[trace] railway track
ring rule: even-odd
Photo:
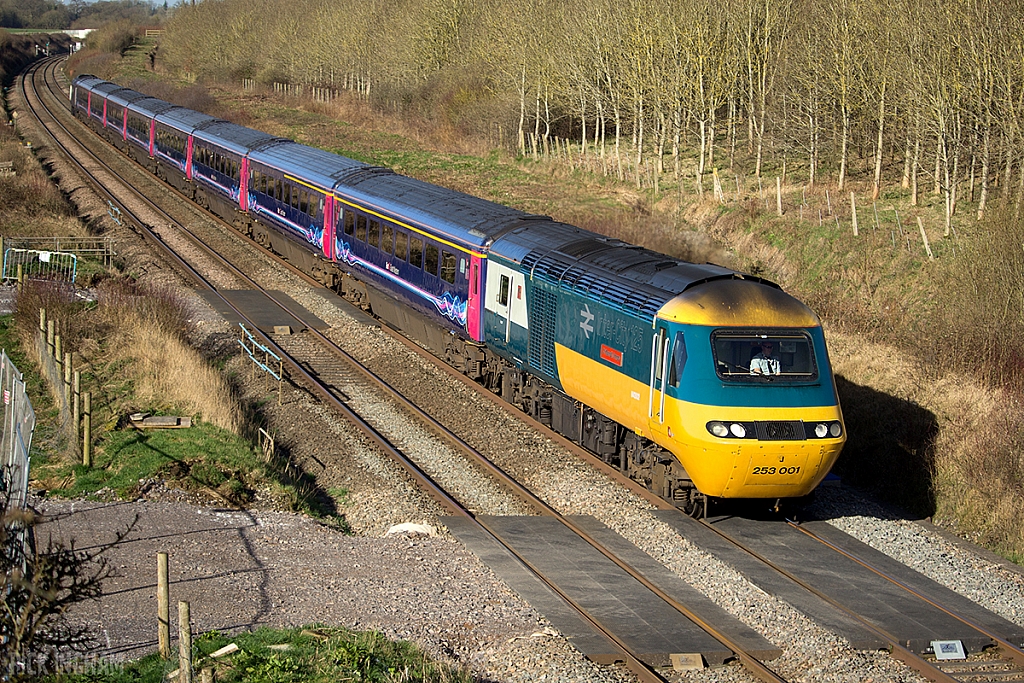
[[[305,333],[279,339],[281,352],[290,358],[294,358],[293,371],[296,377],[306,375],[311,387],[319,385],[325,401],[345,406],[358,403],[368,412],[367,406],[381,406],[380,394],[369,394],[365,397],[356,396],[357,376],[365,376],[363,370],[356,369],[336,351],[332,351],[333,359],[323,352],[322,340],[311,341]],[[883,645],[929,679],[939,681],[962,680],[1024,680],[1020,675],[1020,643],[1000,642],[1001,636],[979,630],[979,638],[996,644],[1000,650],[1001,658],[977,659],[977,666],[984,666],[988,670],[983,672],[968,668],[975,666],[975,662],[950,663],[940,664],[903,644],[899,636],[886,633],[885,629],[873,625],[867,616],[847,607],[847,617],[854,620],[866,621],[865,628],[873,629],[876,636],[888,645]],[[517,506],[531,507],[534,512],[557,520],[575,533],[577,537],[592,543],[593,548],[603,547],[597,538],[593,527],[588,528],[560,515],[495,465],[485,458],[472,455],[471,450],[463,451],[463,456],[476,458],[477,466],[488,473],[487,482],[505,477],[506,481],[503,485],[516,492]],[[473,500],[470,494],[465,504],[456,502],[443,491],[443,483],[434,483],[427,471],[431,468],[426,464],[422,469],[412,461],[428,462],[429,458],[421,456],[411,456],[406,466],[429,487],[434,487],[434,496],[447,508],[460,518],[491,525],[495,537],[509,536],[508,526],[497,529],[502,523],[491,519],[495,515],[475,516],[471,513],[494,508]],[[719,534],[720,537],[732,544],[735,549],[754,559],[767,570],[798,584],[803,588],[828,604],[827,592],[818,593],[813,581],[806,581],[786,574],[785,568],[774,564],[755,549],[743,546],[740,538]],[[389,409],[376,426],[367,423],[363,429],[390,446],[395,437],[388,438],[385,427],[396,419],[396,410],[415,414],[415,406],[402,405],[399,397],[391,396]],[[763,680],[783,680],[758,661],[756,657],[744,655],[743,648],[725,635],[718,639],[727,645],[757,677]],[[628,652],[629,648],[613,633],[608,638],[623,648],[623,659],[630,662],[632,669],[644,680],[659,680],[650,666]],[[675,609],[686,612],[686,608],[664,591],[655,583],[644,577],[643,572],[637,572],[633,578]],[[219,264],[212,271],[230,287],[240,287],[243,280],[238,273],[232,273],[228,264]],[[668,507],[664,502],[648,494],[624,477],[622,483],[657,507]],[[612,551],[605,547],[602,553],[607,559],[624,571],[628,571],[629,562],[620,558]],[[452,450],[462,448],[459,437],[450,434],[443,437],[444,445],[435,447]],[[675,509],[662,511],[662,519],[673,519],[669,523],[675,525],[675,520],[685,520]],[[713,519],[704,521],[704,527],[718,534],[721,524],[720,520]],[[833,547],[821,545],[821,552],[824,557],[843,556]],[[559,589],[556,582],[548,582],[549,589],[561,594],[562,599],[572,602],[571,597]],[[445,431],[438,425],[423,423],[422,429],[436,433]],[[586,608],[578,606],[578,611],[584,619],[593,621]],[[544,573],[526,558],[520,557],[520,561],[533,568],[539,573]],[[509,510],[517,510],[512,514],[522,514],[527,511],[510,503]],[[204,259],[215,259],[216,250],[210,249]],[[607,474],[617,477],[617,472],[600,464]],[[700,624],[700,615],[688,614],[689,618]],[[171,239],[168,235],[156,241],[162,244]],[[170,216],[165,216],[157,222],[170,222]],[[395,449],[395,457],[402,458],[407,456],[398,453],[399,449]],[[832,605],[838,612],[845,608],[839,605]],[[924,602],[939,602],[925,596]],[[196,281],[210,280],[201,275]],[[140,226],[144,224],[144,218],[138,217]],[[202,250],[207,249],[198,245],[194,248]],[[178,265],[187,271],[187,265]],[[552,433],[551,438],[561,440]],[[450,461],[450,457],[445,454],[444,459]],[[679,525],[692,523],[679,521]],[[481,488],[486,488],[487,484],[481,483]],[[712,625],[706,624],[709,630],[713,629]],[[337,387],[343,387],[345,391],[339,391]],[[629,657],[635,657],[635,661],[630,661]],[[651,674],[655,678],[645,678]]]
[[[501,543],[501,535],[493,530],[498,517],[474,515],[470,510],[473,498],[490,485],[479,478],[469,491],[450,492],[428,474],[429,461],[439,456],[448,464],[456,454],[481,468],[486,475],[513,493],[533,510],[521,509],[510,511],[520,516],[530,511],[556,519],[636,581],[718,641],[762,681],[785,681],[735,642],[734,637],[693,612],[662,590],[578,525],[564,517],[481,454],[415,406],[321,334],[311,331],[302,335],[285,335],[284,340],[265,335],[264,342],[287,362],[291,379],[312,391],[333,409],[340,412],[381,448],[398,461],[448,511]],[[198,250],[207,269],[212,261],[222,277],[260,292],[262,287],[227,261],[181,221],[149,200],[138,187],[126,187],[156,215],[160,225],[168,224],[177,233],[173,240],[151,228],[151,223],[131,207],[122,193],[107,192],[108,201],[116,202],[124,218],[149,236],[151,242],[167,254],[195,285],[205,288],[208,293],[219,295],[217,286],[177,251],[182,248],[194,255]],[[534,575],[576,611],[580,618],[619,649],[614,658],[626,664],[643,682],[664,680],[625,637],[606,625],[526,557],[504,542],[503,546],[533,571]],[[441,439],[424,450],[398,447],[386,432],[389,425],[413,416],[423,428]],[[110,184],[119,174],[93,154],[93,165],[79,164],[80,171],[89,175],[97,189]],[[59,126],[69,138],[73,135],[51,115],[49,123],[37,109],[40,104],[22,80],[24,95],[41,127]],[[53,139],[71,159],[77,156],[55,133]],[[289,305],[263,290],[264,297],[285,310]],[[240,317],[247,315],[222,295],[219,302],[234,309]],[[292,313],[297,325],[302,326],[302,313]],[[395,406],[406,412],[405,417],[395,415]],[[30,76],[41,72],[45,81],[46,69],[30,71]],[[258,327],[254,321],[247,320],[252,328]],[[376,413],[372,419],[363,416],[368,413]],[[192,244],[183,247],[182,239]],[[97,177],[102,171],[110,175]]]

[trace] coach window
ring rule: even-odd
[[[353,212],[350,210],[344,210],[343,214],[344,226],[344,234],[351,236],[354,234],[355,226],[355,218]]]
[[[369,236],[368,241],[370,245],[376,248],[379,248],[380,242],[380,225],[379,221],[375,219],[371,219],[369,222]]]
[[[407,260],[408,238],[408,234],[402,231],[396,231],[396,235],[395,256],[403,260],[403,261]]]
[[[367,238],[367,220],[365,216],[357,215],[356,220],[356,238],[360,241],[365,242]]]
[[[305,214],[309,215],[309,209],[308,194],[306,190],[300,190],[299,195],[299,211]]]
[[[269,194],[268,193],[268,188],[271,181],[270,177],[260,171],[260,192],[265,195]]]
[[[422,268],[423,244],[423,240],[417,237],[410,237],[410,242],[409,263],[418,268]]]
[[[456,268],[456,256],[446,251],[442,250],[441,271],[441,278],[445,281],[451,284],[455,284]]]
[[[394,229],[393,225],[387,222],[384,222],[382,228],[382,236],[380,250],[387,254],[393,254],[394,238]]]
[[[435,244],[428,243],[426,246],[425,257],[424,271],[429,274],[436,277],[437,276],[439,261],[439,251]]]
[[[299,189],[295,186],[291,186],[291,192],[290,203],[293,209],[298,209],[299,205]]]

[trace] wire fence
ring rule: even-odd
[[[7,510],[22,510],[26,507],[30,461],[29,452],[35,424],[35,414],[25,390],[25,383],[21,373],[3,350],[0,354],[0,383],[4,412],[0,437],[0,496],[6,502]],[[25,542],[25,529],[16,521],[5,521],[8,530],[21,537],[22,548]]]

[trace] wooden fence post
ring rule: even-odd
[[[934,260],[933,254],[930,248],[930,245],[920,216],[918,216],[917,221],[927,255],[930,261]]]
[[[46,332],[47,328],[46,309],[41,307],[39,310],[39,331],[42,333]]]
[[[54,349],[54,322],[51,318],[51,320],[47,320],[46,336],[48,353],[52,356]]]
[[[83,401],[84,405],[83,410],[83,465],[87,467],[92,467],[91,436],[91,392],[85,392],[83,396]]]
[[[81,400],[80,383],[81,379],[80,375],[80,371],[75,370],[73,377],[73,395],[72,400],[73,422],[76,435],[80,427],[81,417]]]
[[[169,609],[168,564],[168,554],[160,551],[157,555],[157,590],[158,612],[158,640],[160,656],[164,659],[169,659],[171,655],[170,644]]]
[[[179,683],[192,683],[192,644],[190,620],[190,610],[189,603],[185,601],[178,601],[179,625]]]
[[[72,377],[73,369],[72,364],[73,358],[71,352],[65,352],[64,357],[64,392],[65,400],[70,406],[71,400]]]

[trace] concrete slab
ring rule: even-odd
[[[276,326],[289,326],[296,332],[302,329],[293,317],[259,291],[253,290],[220,290],[219,294],[247,317],[264,333],[273,334]],[[296,313],[304,326],[312,329],[323,330],[329,327],[325,322],[298,304],[282,291],[271,291],[270,295]],[[209,292],[200,292],[201,296],[230,323],[238,323],[243,321],[236,312],[224,304],[216,294]]]
[[[700,619],[723,631],[737,646],[763,662],[781,657],[782,650],[767,640],[751,628],[727,612],[662,564],[592,516],[571,516],[571,520],[593,538],[641,573],[646,579],[691,611]]]
[[[555,592],[540,580],[507,549],[473,523],[461,517],[441,517],[441,522],[521,597],[543,615],[560,631],[563,636],[587,657],[600,664],[611,664],[624,661],[624,653],[614,642],[598,632]]]
[[[593,618],[606,626],[641,659],[652,667],[671,667],[671,654],[700,654],[709,665],[722,664],[733,657],[733,652],[680,613],[555,519],[543,517],[499,517],[481,516],[480,520],[505,543],[574,600]]]
[[[770,569],[755,558],[739,549],[697,521],[676,511],[669,510],[654,512],[657,517],[671,526],[683,537],[730,566],[766,592],[783,600],[827,629],[847,639],[855,649],[876,650],[886,646],[885,641],[851,617],[847,616],[797,583]]]
[[[753,521],[736,518],[710,520],[713,525],[787,571],[799,580],[812,585],[833,601],[847,608],[893,636],[902,644],[918,652],[926,652],[934,640],[961,640],[969,652],[976,652],[991,643],[989,639],[951,615],[918,598],[844,556],[826,548],[817,541],[782,521]],[[803,524],[809,530],[950,609],[987,627],[1007,639],[1020,638],[1021,628],[976,605],[924,576],[823,522],[811,522]],[[666,514],[665,519],[685,535],[717,555],[723,552],[722,558],[764,589],[777,595],[835,632],[848,638],[856,648],[866,644],[860,627],[848,633],[830,605],[787,580],[782,579],[755,559],[737,557],[739,551],[722,552],[718,541],[713,549],[704,544],[710,531],[699,534],[699,524],[687,518],[687,524],[672,522]]]

